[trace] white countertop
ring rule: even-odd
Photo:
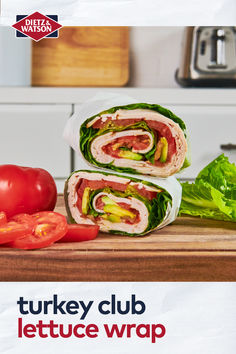
[[[56,87],[58,88],[46,87],[0,87],[0,104],[31,104],[35,103],[64,104],[74,104],[83,102],[83,101],[92,97],[98,92],[113,92],[125,94],[144,102],[157,103],[163,104],[171,102],[173,104],[186,105],[190,104],[213,105],[236,105],[236,89],[227,88],[221,89],[183,88],[132,88],[128,87],[114,88],[102,88],[98,87],[94,88],[88,87],[72,88]]]

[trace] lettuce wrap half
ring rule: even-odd
[[[126,175],[118,175],[102,172],[87,170],[80,170],[71,174],[65,185],[65,190],[64,194],[66,207],[70,223],[76,223],[95,224],[99,225],[101,231],[116,234],[132,236],[139,236],[144,235],[155,229],[163,227],[173,221],[177,216],[181,199],[181,187],[178,181],[173,177],[166,179],[148,179],[142,180]]]
[[[190,165],[188,154],[187,136],[185,123],[171,111],[157,104],[136,103],[127,105],[114,107],[99,113],[89,118],[81,125],[80,132],[80,149],[83,156],[87,161],[93,165],[103,168],[127,173],[149,175],[160,177],[167,177]]]

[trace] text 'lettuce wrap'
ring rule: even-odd
[[[80,170],[73,173],[68,179],[65,185],[65,202],[70,223],[96,224],[99,225],[101,231],[124,235],[135,236],[143,235],[157,228],[161,228],[173,221],[177,216],[181,199],[181,187],[178,181],[173,177],[166,179],[153,179],[147,178],[143,180],[124,175],[123,176],[101,172],[86,170]]]
[[[111,169],[120,172],[132,173],[162,177],[167,177],[179,171],[190,164],[187,157],[188,148],[186,138],[186,128],[184,122],[170,111],[156,104],[137,103],[124,106],[119,106],[111,108],[87,119],[81,126],[80,131],[80,149],[85,159],[90,163],[99,167]]]

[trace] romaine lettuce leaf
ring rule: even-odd
[[[228,158],[222,154],[203,169],[198,175],[194,183],[187,183],[189,182],[182,183],[182,200],[180,210],[180,214],[186,214],[194,216],[199,216],[205,218],[210,218],[220,220],[227,220],[236,221],[236,166],[228,161]]]
[[[196,179],[196,182],[200,181],[204,181],[209,183],[215,188],[223,193],[227,198],[236,200],[236,168],[235,164],[231,164],[226,156],[222,154],[203,169],[198,175]]]

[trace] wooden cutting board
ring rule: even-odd
[[[45,249],[30,251],[24,251],[4,247],[0,247],[0,281],[7,281],[236,281],[236,224],[234,223],[186,217],[180,217],[172,224],[145,237],[125,237],[100,233],[97,239],[88,242],[74,243],[58,243]],[[59,197],[56,211],[66,215],[63,198]]]
[[[55,39],[44,39],[38,42],[32,42],[32,86],[122,86],[126,84],[129,78],[129,31],[128,27],[63,27],[59,32],[59,38]]]

